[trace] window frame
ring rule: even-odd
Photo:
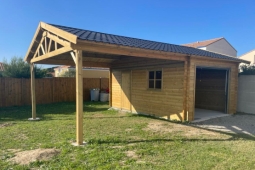
[[[147,70],[147,88],[148,90],[152,90],[161,91],[163,88],[163,70],[162,68],[160,69],[151,69]],[[161,72],[161,79],[156,79],[156,72],[159,71]],[[160,88],[156,88],[156,82],[159,81],[161,82],[161,86]],[[154,78],[152,79],[150,79],[150,72],[154,72]],[[153,88],[150,88],[150,81],[153,81]]]

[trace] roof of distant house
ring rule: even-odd
[[[184,46],[196,48],[201,47],[205,47],[222,39],[225,39],[222,37],[218,38],[208,40],[200,41],[199,41],[191,43],[185,44],[181,44]]]
[[[221,38],[216,38],[208,40],[194,42],[192,43],[182,44],[183,46],[196,48],[205,47],[210,45],[220,40],[225,39],[226,42],[236,51],[238,51],[223,37],[219,37]]]
[[[0,71],[4,71],[4,68],[3,63],[0,62]]]

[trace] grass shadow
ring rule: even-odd
[[[38,104],[37,107],[37,117],[39,117],[43,119],[50,119],[52,116],[49,115],[67,115],[65,116],[74,115],[76,111],[76,109],[75,102],[60,102],[62,103],[44,104]],[[22,121],[26,120],[31,117],[32,111],[32,107],[30,106],[16,106],[12,107],[0,108],[0,122],[3,121],[15,121],[17,120]],[[107,109],[109,108],[105,106],[109,103],[107,102],[103,102],[105,103],[99,102],[84,102],[84,109],[83,107],[84,112],[101,112],[109,110]]]

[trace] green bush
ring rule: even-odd
[[[21,78],[30,78],[30,64],[23,61],[23,59],[18,57],[13,57],[8,63],[5,59],[3,63],[4,67],[4,71],[2,72],[2,76],[4,77]],[[40,68],[39,67],[35,65],[35,78],[41,78],[46,76],[47,70]]]
[[[240,69],[241,73],[240,71],[239,75],[255,75],[255,65],[242,65],[241,64]]]

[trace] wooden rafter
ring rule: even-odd
[[[45,35],[46,37],[46,32],[43,32],[42,37],[35,52],[33,56],[34,59],[35,57],[40,55],[40,51],[39,53],[41,46],[42,42],[43,43]]]
[[[32,63],[36,62],[50,58],[51,58],[58,55],[68,52],[74,50],[70,47],[64,47],[60,48],[56,50],[45,54],[32,59],[30,62]]]

